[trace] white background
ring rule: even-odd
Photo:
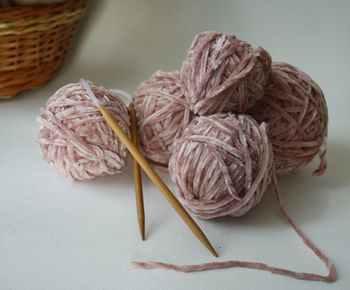
[[[350,289],[350,234],[349,230],[350,180],[349,118],[350,100],[350,32],[349,1],[244,1],[134,0],[102,1],[92,5],[65,67],[55,79],[39,89],[23,93],[10,100],[0,102],[0,289],[50,290],[92,289]],[[204,30],[217,30],[233,33],[256,46],[261,45],[270,52],[274,60],[290,62],[307,72],[323,89],[328,102],[330,119],[329,132],[328,171],[323,177],[311,177],[318,160],[292,176],[280,178],[280,184],[288,211],[302,229],[335,262],[339,280],[332,284],[301,281],[260,271],[239,268],[187,274],[161,270],[146,271],[127,269],[132,260],[158,260],[176,263],[192,263],[209,262],[215,260],[189,231],[153,185],[144,177],[147,241],[140,242],[135,211],[132,173],[130,162],[123,175],[98,178],[92,181],[75,182],[59,175],[42,160],[36,141],[37,135],[36,116],[50,95],[61,86],[84,77],[106,86],[122,88],[132,93],[141,81],[158,69],[174,70],[179,68],[186,50],[195,34]],[[277,215],[269,190],[260,205],[243,217],[207,221],[197,220],[220,254],[218,261],[230,259],[256,260],[301,271],[325,272],[323,265],[309,252]]]

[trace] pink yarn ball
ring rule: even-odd
[[[142,152],[153,164],[158,169],[162,171],[167,171],[168,164],[172,151],[173,142],[181,135],[184,128],[190,121],[193,117],[186,103],[180,83],[179,72],[166,72],[158,71],[148,79],[141,83],[134,96],[134,103],[137,115],[139,131],[139,138]]]
[[[40,117],[38,117],[39,129],[38,143],[42,154],[45,160],[51,164],[60,174],[78,180],[91,179],[98,176],[120,173],[123,171],[126,162],[127,152],[126,148],[116,136],[86,92],[84,88],[78,83],[73,83],[65,86],[58,90],[48,101],[46,107],[41,109]],[[116,119],[126,133],[130,136],[129,128],[130,124],[129,116],[127,108],[119,98],[103,87],[89,82],[90,87],[96,96],[107,109]]]
[[[266,80],[270,72],[271,62],[270,56],[263,48],[253,49],[249,43],[240,40],[233,35],[216,32],[202,32],[195,37],[188,51],[181,70],[181,78],[186,98],[191,110],[195,113],[201,115],[207,115],[219,112],[230,111],[244,113],[251,107],[262,97]]]
[[[181,137],[175,143],[174,152],[170,160],[169,169],[172,181],[176,184],[178,199],[190,212],[202,218],[209,219],[222,216],[241,216],[258,203],[270,182],[272,172],[273,158],[272,148],[266,132],[266,126],[263,122],[260,126],[248,115],[221,114],[197,117],[188,125]]]
[[[321,160],[320,165],[313,175],[318,175],[323,174],[326,168],[326,142],[328,118],[327,107],[324,96],[319,86],[307,75],[297,68],[286,63],[273,63],[271,77],[265,89],[265,95],[249,113],[252,116],[259,121],[268,123],[269,134],[273,147],[276,171],[278,174],[290,174],[307,164],[318,154]]]

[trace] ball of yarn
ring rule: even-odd
[[[268,138],[265,123],[258,125],[256,121],[247,115],[221,114],[197,117],[188,125],[183,134],[175,143],[174,152],[170,160],[169,169],[171,178],[176,186],[176,190],[179,200],[190,212],[199,217],[207,219],[228,215],[233,216],[240,216],[244,214],[260,201],[271,179],[273,159],[272,147]]]
[[[43,157],[47,161],[62,175],[78,180],[91,179],[95,177],[110,174],[121,173],[125,165],[127,154],[126,148],[116,136],[104,119],[96,106],[91,100],[80,83],[73,83],[65,86],[58,90],[48,101],[46,107],[41,109],[40,117],[38,117],[39,129],[38,141]],[[127,108],[121,100],[106,89],[89,81],[89,85],[96,96],[100,101],[115,118],[126,133],[130,136],[129,128],[130,124],[129,116]]]
[[[278,174],[288,174],[294,172],[308,163],[319,153],[321,161],[319,166],[313,175],[320,175],[326,170],[326,141],[328,118],[326,102],[323,94],[319,86],[307,75],[299,69],[286,63],[273,63],[271,77],[266,87],[264,96],[249,113],[257,120],[268,123],[269,134],[273,147],[276,171]]]
[[[190,121],[194,117],[186,104],[182,88],[180,84],[179,72],[166,72],[158,71],[148,79],[141,83],[134,96],[134,103],[138,121],[140,146],[143,153],[153,164],[156,168],[162,171],[167,171],[168,163],[171,155],[173,142],[181,135],[184,128]]]
[[[181,78],[186,98],[191,110],[195,113],[201,115],[206,115],[219,112],[230,111],[244,113],[251,107],[262,97],[266,80],[270,72],[271,62],[270,56],[263,48],[253,49],[249,43],[240,40],[233,35],[216,32],[202,32],[195,37],[188,51],[181,70]]]

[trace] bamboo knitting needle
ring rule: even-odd
[[[190,229],[196,236],[213,255],[217,257],[218,255],[213,247],[207,238],[199,227],[179,202],[153,168],[145,158],[136,147],[135,147],[126,134],[113,117],[102,105],[100,105],[96,97],[85,80],[82,79],[80,82],[90,97],[99,109],[101,113],[107,122],[118,137],[123,143],[131,154],[138,162],[142,168],[146,173],[152,181],[160,190],[168,201],[181,217]]]
[[[145,223],[144,204],[143,200],[142,179],[140,166],[135,158],[133,158],[134,179],[135,187],[135,192],[136,202],[138,221],[141,238],[143,240],[145,240]],[[135,109],[132,102],[129,107],[129,110],[131,118],[131,138],[134,145],[138,150],[138,134],[137,121]]]

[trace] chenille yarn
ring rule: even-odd
[[[336,281],[336,270],[333,264],[327,256],[304,234],[290,217],[286,211],[283,204],[275,173],[273,168],[272,173],[272,186],[279,213],[288,226],[293,230],[306,246],[320,259],[327,269],[327,274],[323,275],[307,272],[303,272],[291,270],[284,268],[272,266],[265,263],[252,261],[233,260],[187,265],[179,265],[168,263],[154,261],[152,262],[132,262],[129,268],[144,269],[165,269],[183,272],[197,272],[217,269],[234,268],[247,268],[268,271],[275,274],[292,277],[293,278],[303,280],[327,282],[332,282]]]
[[[87,94],[84,88],[78,83],[73,83],[65,86],[58,90],[48,101],[46,107],[41,109],[40,117],[38,117],[39,129],[38,141],[43,158],[48,162],[62,175],[78,180],[91,179],[101,175],[121,173],[125,165],[127,154],[127,150],[111,129],[102,116],[99,110]],[[123,102],[115,95],[103,87],[89,82],[89,85],[96,96],[107,109],[118,121],[125,132],[130,135],[129,127],[130,123],[128,111]]]
[[[187,209],[196,216],[207,219],[228,215],[235,216],[240,216],[244,214],[261,200],[262,196],[270,182],[273,159],[272,148],[267,136],[266,127],[264,123],[259,126],[252,118],[246,115],[236,115],[229,113],[219,113],[214,115],[197,117],[188,125],[183,134],[175,143],[174,151],[169,164],[170,177],[176,186],[178,198]]]
[[[133,99],[137,116],[139,131],[139,137],[141,149],[144,154],[153,164],[156,168],[163,171],[167,171],[168,164],[172,151],[173,142],[181,135],[184,128],[194,116],[186,104],[182,88],[180,84],[180,77],[179,72],[166,72],[158,71],[149,78],[141,83],[134,95]]]
[[[245,213],[259,202],[268,185],[272,180],[272,187],[280,215],[303,242],[326,266],[328,273],[323,275],[307,272],[299,272],[258,262],[233,260],[187,265],[179,265],[155,261],[145,262],[133,262],[129,267],[141,269],[167,269],[182,272],[194,272],[235,267],[256,269],[304,280],[328,282],[334,282],[336,278],[335,267],[329,259],[298,227],[285,210],[279,189],[273,162],[272,146],[267,136],[266,123],[259,124],[247,115],[221,114],[197,117],[186,128],[182,136],[175,143],[174,151],[169,164],[170,175],[176,186],[179,199],[190,212],[202,218],[208,219],[226,215],[239,216]]]
[[[181,69],[181,79],[187,102],[192,110],[195,114],[204,115],[221,112],[228,111],[244,113],[251,107],[263,96],[264,86],[271,69],[271,59],[269,54],[262,48],[254,49],[251,45],[246,42],[239,40],[236,36],[219,32],[213,32],[207,31],[196,35],[187,53]]]
[[[248,113],[258,121],[268,123],[269,133],[269,137],[273,146],[276,172],[280,174],[287,174],[292,173],[307,164],[319,153],[321,162],[318,168],[313,175],[322,175],[326,168],[326,143],[328,116],[326,102],[323,94],[319,86],[307,75],[299,69],[287,63],[273,63],[271,76],[265,90],[264,96]]]

